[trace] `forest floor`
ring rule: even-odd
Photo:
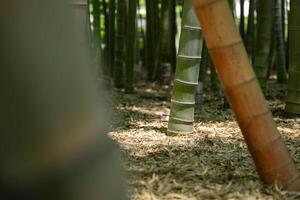
[[[223,98],[205,92],[203,106],[196,108],[195,121],[195,132],[191,134],[185,134],[171,137],[166,135],[167,123],[161,120],[165,111],[169,106],[170,93],[168,89],[162,89],[154,84],[141,86],[136,89],[136,93],[132,95],[116,92],[117,111],[114,118],[116,126],[110,135],[120,146],[122,153],[122,159],[123,165],[126,170],[131,199],[136,200],[183,200],[208,199],[300,199],[300,193],[290,193],[282,191],[277,187],[266,187],[259,178],[239,128],[230,109],[222,110]],[[284,113],[284,87],[273,87],[273,90],[269,92],[268,101],[279,129],[299,169],[300,167],[300,118],[287,117]]]

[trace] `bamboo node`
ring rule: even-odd
[[[240,87],[250,84],[256,81],[257,79],[255,75],[254,77],[253,77],[250,79],[236,85],[231,86],[231,87],[223,89],[227,92],[229,92]]]
[[[173,103],[183,105],[195,105],[195,102],[185,102],[172,99],[171,98],[171,103]]]
[[[239,40],[231,43],[229,44],[217,46],[214,46],[207,48],[211,51],[213,51],[218,49],[231,48],[238,45],[243,44],[243,42],[240,37]]]
[[[199,60],[203,57],[199,56],[195,56],[181,55],[177,55],[178,58],[190,60]]]
[[[198,84],[198,82],[192,82],[186,81],[179,79],[175,79],[175,81],[181,84],[183,84],[193,86],[197,86]]]

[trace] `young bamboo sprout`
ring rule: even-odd
[[[171,103],[171,108],[170,117],[168,125],[168,134],[172,135],[180,133],[189,133],[193,132],[194,111],[195,101],[195,93],[198,82],[199,70],[199,66],[201,58],[202,44],[202,33],[196,16],[193,8],[191,0],[187,0],[184,4],[184,7],[182,23],[182,32],[181,32],[179,49],[177,59],[177,67],[176,69],[174,85]]]
[[[207,45],[220,79],[224,87],[225,93],[234,112],[247,144],[250,152],[252,155],[259,173],[265,182],[269,184],[276,184],[281,187],[288,190],[300,190],[300,181],[299,174],[294,163],[289,154],[277,129],[271,113],[269,110],[255,75],[250,65],[249,59],[244,46],[240,35],[236,27],[227,1],[223,0],[193,0],[197,15],[201,24]]]

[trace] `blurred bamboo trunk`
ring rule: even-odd
[[[242,40],[236,27],[227,1],[223,0],[194,0],[194,5],[203,30],[204,36],[209,50],[228,99],[235,114],[240,127],[247,143],[249,150],[252,155],[259,173],[265,182],[271,184],[276,184],[288,190],[300,190],[300,184],[299,174],[279,133],[274,122],[256,78],[251,66],[245,49]]]
[[[254,49],[255,33],[254,35],[255,23],[255,8],[256,0],[249,0],[249,12],[247,24],[247,31],[245,39],[245,43],[247,51],[251,61],[253,62]]]
[[[116,5],[115,0],[109,0],[108,5],[108,10],[109,14],[108,15],[108,21],[109,25],[108,30],[108,60],[109,58],[108,62],[110,75],[113,76],[114,66],[115,48],[115,13]]]
[[[100,16],[103,21],[102,31],[100,33],[100,37],[102,37],[102,42],[101,46],[102,52],[101,56],[102,60],[101,66],[104,74],[108,80],[108,83],[110,83],[110,77],[109,58],[109,46],[108,48],[109,41],[108,34],[109,30],[108,11],[108,2],[105,0],[101,0],[100,3],[101,10],[100,11]]]
[[[272,20],[273,20],[272,16],[274,3],[273,0],[259,0],[258,2],[257,19],[257,30],[256,45],[254,61],[254,68],[260,84],[263,90],[266,90],[267,84],[267,79],[269,64],[269,57],[271,53],[272,33]]]
[[[94,69],[95,74],[99,68],[98,65],[99,67],[101,60],[101,55],[100,57],[101,52],[100,45],[100,7],[99,0],[87,0],[88,4],[88,8],[87,8],[89,13],[88,18],[87,18],[89,22],[90,34],[91,43],[90,43],[92,50],[93,48],[92,54],[93,52],[93,61],[97,63],[98,64],[94,66],[98,66]]]
[[[174,23],[176,23],[172,20],[175,20],[174,16],[174,7],[175,1],[173,0],[165,0],[161,2],[161,15],[160,32],[159,53],[159,63],[160,67],[156,73],[160,73],[161,84],[164,85],[169,85],[171,81],[171,74],[174,62],[174,50],[176,50],[175,45],[175,30]]]
[[[282,0],[275,0],[274,13],[274,23],[273,32],[274,32],[273,36],[275,40],[274,39],[274,44],[276,52],[276,62],[277,74],[278,82],[284,84],[288,83],[287,82],[287,73],[286,62],[285,47],[285,43],[284,32],[283,27],[284,27],[282,23],[284,23],[282,19],[283,19]]]
[[[175,72],[176,66],[176,54],[177,56],[176,42],[177,24],[177,17],[176,10],[178,2],[179,1],[173,0],[171,0],[170,7],[169,6],[170,12],[170,19],[171,27],[170,25],[171,39],[171,49],[172,53],[171,54],[171,58],[172,72]]]
[[[210,68],[211,63],[211,59],[209,55],[207,47],[205,41],[203,41],[203,45],[201,55],[200,67],[199,71],[198,84],[196,91],[195,98],[195,102],[198,107],[202,106],[204,102],[204,95],[203,91],[205,87],[205,82],[208,68]]]
[[[10,0],[10,5],[0,13],[0,44],[0,87],[1,91],[0,106],[0,198],[4,199],[83,200],[95,200],[100,199],[121,200],[125,198],[121,190],[117,154],[115,147],[105,133],[108,129],[109,118],[110,113],[106,99],[111,100],[107,94],[100,93],[95,83],[96,77],[90,74],[94,64],[91,60],[88,32],[88,17],[87,0],[74,0],[70,6],[69,1],[53,0],[30,0],[24,1]]]
[[[236,15],[235,8],[236,3],[235,0],[228,0],[228,2],[230,6],[232,13],[235,19]]]
[[[168,134],[172,135],[180,133],[189,133],[193,132],[194,112],[195,100],[195,96],[196,88],[198,84],[199,68],[200,64],[202,47],[202,33],[196,16],[192,4],[192,0],[186,0],[184,4],[183,16],[182,21],[182,32],[181,32],[179,48],[177,58],[177,64],[174,83],[173,92],[171,102],[171,106],[170,117],[168,125]]]
[[[300,74],[300,42],[299,38],[300,30],[300,1],[296,0],[291,0],[290,3],[289,27],[289,46],[290,50],[289,55],[289,75],[288,90],[288,94],[286,102],[286,109],[285,107],[286,112],[293,114],[300,114],[300,80],[299,82]]]
[[[239,29],[241,36],[243,39],[244,41],[245,35],[245,18],[244,14],[245,16],[244,9],[244,2],[245,4],[244,0],[240,0],[240,18]]]
[[[92,19],[93,17],[92,24],[93,42],[93,46],[98,52],[100,48],[101,39],[100,34],[100,1],[98,0],[90,0],[89,3],[91,11]]]
[[[156,74],[158,67],[158,45],[159,35],[158,31],[159,29],[157,27],[159,23],[158,8],[158,0],[146,0],[146,66],[148,73],[148,80],[153,82],[156,78],[157,74]]]
[[[201,54],[200,71],[198,79],[199,82],[203,82],[204,84],[205,80],[205,79],[207,75],[207,71],[209,67],[211,60],[210,56],[208,52],[207,46],[205,41],[203,41],[202,53]]]
[[[114,80],[114,86],[117,88],[123,88],[124,86],[124,75],[125,55],[125,45],[126,25],[126,20],[127,8],[126,10],[127,4],[127,0],[118,0],[117,3],[117,17],[115,41],[115,48],[114,69],[114,74],[113,72]]]
[[[136,50],[136,15],[137,9],[136,11],[137,5],[137,0],[127,0],[128,2],[128,7],[127,5],[128,10],[127,15],[127,21],[126,42],[126,53],[125,51],[126,56],[125,75],[125,92],[128,93],[132,93],[134,90],[133,83],[134,85],[134,69]]]

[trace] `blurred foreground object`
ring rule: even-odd
[[[269,110],[255,75],[251,66],[241,38],[234,22],[228,2],[224,0],[193,0],[197,15],[203,30],[204,35],[210,54],[215,65],[227,97],[232,108],[235,114],[240,127],[247,143],[249,150],[252,155],[259,173],[266,183],[272,184],[276,184],[284,189],[298,191],[300,190],[300,178],[296,167],[288,152],[272,118],[272,114]]]
[[[121,184],[117,150],[113,143],[109,140],[105,133],[108,129],[109,111],[104,100],[110,98],[109,96],[99,95],[96,79],[93,75],[95,67],[91,61],[89,44],[87,20],[87,9],[85,1],[78,1],[74,2],[57,0],[48,1],[44,0],[30,0],[24,1],[12,0],[4,5],[0,14],[0,42],[0,86],[1,90],[0,107],[0,185],[1,199],[17,199],[112,200],[126,199]]]

